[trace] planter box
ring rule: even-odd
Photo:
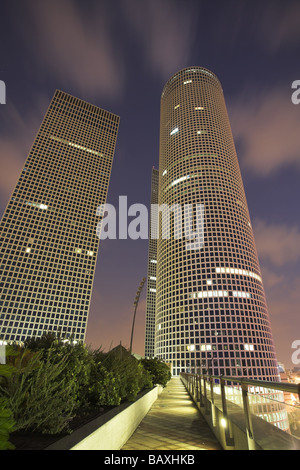
[[[71,434],[57,441],[44,450],[120,450],[133,433],[158,397],[162,390],[162,386],[157,386],[147,392],[143,392],[139,398],[135,402],[129,403],[127,402],[111,410],[104,415],[88,423],[75,431]]]

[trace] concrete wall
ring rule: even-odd
[[[158,397],[162,390],[162,386],[157,386],[151,390],[142,394],[138,400],[132,403],[125,403],[111,410],[104,415],[88,423],[68,436],[65,437],[45,449],[46,450],[120,450],[133,433]]]

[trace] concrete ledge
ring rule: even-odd
[[[163,388],[159,385],[149,391],[141,393],[139,398],[135,402],[129,403],[127,402],[111,410],[104,415],[88,423],[72,433],[59,440],[44,450],[120,450],[133,433],[158,397]]]

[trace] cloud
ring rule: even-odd
[[[296,263],[300,258],[300,230],[297,226],[292,227],[285,224],[269,224],[262,220],[256,220],[254,223],[254,232],[257,250],[260,258],[271,263],[273,266],[283,266],[289,263]]]
[[[300,293],[300,278],[298,277],[291,279],[287,272],[282,271],[282,277],[281,282],[276,282],[273,286],[268,282],[269,276],[274,277],[273,271],[263,269],[263,276],[272,330],[278,360],[284,362],[287,367],[293,367],[292,360],[292,355],[293,351],[291,347],[294,340],[299,339],[300,324],[299,315]]]
[[[2,127],[0,137],[0,165],[1,169],[0,176],[0,189],[1,199],[8,201],[18,179],[33,140],[39,128],[43,116],[48,106],[49,98],[45,96],[38,96],[35,102],[32,102],[28,112],[21,112],[12,102],[6,103],[2,118]]]
[[[274,54],[280,50],[294,45],[297,46],[299,42],[300,36],[299,20],[300,14],[300,5],[298,1],[282,2],[277,2],[272,1],[272,6],[269,5],[265,8],[261,10],[261,16],[256,29],[257,37],[270,54]]]
[[[171,0],[142,0],[124,0],[122,3],[124,16],[131,26],[142,46],[145,64],[150,66],[151,70],[158,76],[166,80],[174,73],[185,66],[191,65],[188,63],[191,51],[191,48],[195,35],[197,11],[195,12],[191,7],[187,8],[185,2],[175,2]]]
[[[61,0],[41,1],[29,0],[26,4],[26,20],[20,28],[22,35],[30,49],[30,60],[36,60],[46,73],[68,84],[68,88],[75,86],[84,95],[100,94],[115,97],[119,96],[123,88],[124,68],[121,54],[114,46],[113,34],[110,28],[109,13],[103,4],[94,4],[83,11],[76,3],[69,0]]]
[[[261,261],[262,275],[267,301],[268,308],[277,355],[278,360],[284,362],[287,367],[294,367],[291,362],[292,352],[291,345],[294,340],[298,339],[300,328],[299,312],[300,296],[300,277],[294,275],[295,269],[300,258],[300,231],[298,227],[294,226],[292,227],[285,224],[271,224],[261,220],[256,220],[253,225],[256,244],[259,257]]]
[[[267,176],[285,166],[291,165],[295,168],[300,169],[300,155],[299,151],[300,143],[300,136],[299,132],[300,124],[300,107],[296,105],[292,104],[291,97],[293,91],[291,88],[291,83],[287,83],[285,87],[260,92],[246,91],[231,105],[231,120],[234,137],[236,142],[241,145],[241,164],[255,173],[263,176]]]

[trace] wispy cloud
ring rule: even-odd
[[[166,80],[179,69],[189,65],[189,62],[192,44],[195,37],[195,30],[198,11],[193,9],[191,3],[187,9],[185,2],[175,2],[171,0],[142,0],[124,0],[122,3],[124,16],[132,27],[136,35],[138,42],[142,47],[144,58],[144,65],[150,68],[153,73]]]
[[[254,172],[258,174],[266,176],[286,165],[293,165],[295,168],[300,169],[300,155],[299,151],[300,143],[300,136],[299,132],[300,124],[300,117],[299,106],[292,104],[291,97],[292,94],[291,83],[286,83],[286,87],[277,88],[258,92],[247,90],[242,93],[231,107],[231,120],[233,132],[236,141],[242,144],[241,163]]]
[[[29,48],[30,60],[35,60],[46,74],[64,82],[70,87],[74,87],[85,95],[100,94],[112,97],[119,96],[123,88],[124,65],[121,52],[116,49],[109,19],[109,11],[105,8],[105,4],[91,4],[90,8],[81,11],[80,4],[69,0],[58,0],[44,1],[28,0],[25,5],[26,19],[19,28],[24,41]]]
[[[277,353],[277,359],[286,363],[288,367],[292,366],[291,361],[292,352],[291,347],[292,341],[298,338],[300,324],[299,315],[300,291],[300,280],[299,276],[293,276],[300,259],[300,232],[297,227],[284,224],[271,224],[261,220],[253,222],[256,245],[259,257],[261,262],[263,281],[265,289],[275,345]]]
[[[278,275],[268,269],[263,268],[263,276],[268,306],[271,322],[273,335],[277,354],[277,359],[285,363],[287,367],[294,367],[291,361],[293,351],[291,347],[292,343],[295,339],[299,339],[299,332],[300,324],[299,315],[300,293],[300,277],[293,278],[289,276],[287,271],[282,271],[281,276],[281,282],[278,282]],[[277,282],[273,283],[268,281],[277,278]]]
[[[0,193],[3,201],[8,201],[18,179],[33,140],[39,128],[43,115],[47,109],[49,98],[42,96],[38,96],[35,102],[32,102],[28,112],[22,112],[11,102],[5,105],[5,109],[1,117],[0,152]]]
[[[260,19],[257,24],[256,33],[256,38],[258,39],[268,52],[273,54],[285,48],[298,45],[300,37],[300,27],[299,23],[300,13],[300,5],[298,1],[295,1],[291,1],[279,2],[273,1],[262,9]]]
[[[275,266],[283,266],[288,263],[300,261],[300,232],[298,227],[294,226],[289,226],[286,224],[271,224],[261,220],[256,220],[254,223],[254,231],[257,250],[260,258],[272,263],[271,264]]]

